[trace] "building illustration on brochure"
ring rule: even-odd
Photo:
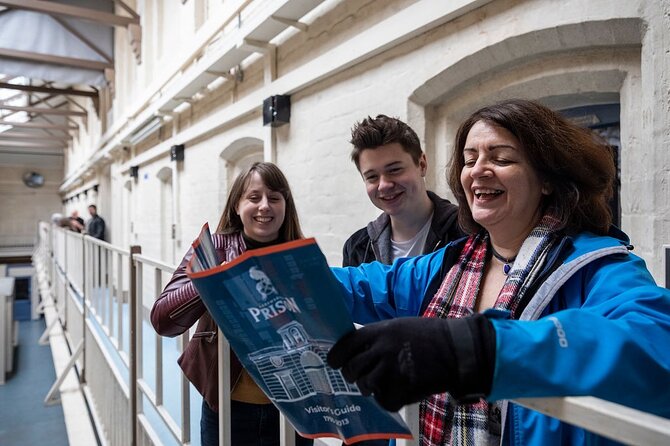
[[[197,251],[187,271],[208,310],[219,326],[249,374],[300,434],[308,438],[337,437],[348,443],[369,439],[396,438],[411,438],[410,430],[398,414],[389,412],[380,407],[372,397],[362,395],[355,384],[348,383],[339,371],[329,367],[326,362],[326,354],[339,338],[354,327],[340,294],[339,285],[331,274],[324,256],[314,239],[304,239],[247,252],[226,265],[218,265],[209,230],[206,224],[192,247]]]

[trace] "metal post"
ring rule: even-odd
[[[83,353],[84,347],[84,343],[83,338],[77,345],[73,354],[66,365],[61,374],[57,378],[56,382],[52,386],[48,392],[44,400],[44,405],[49,405],[55,402],[54,398],[54,394],[59,388],[67,376],[67,375],[74,366],[77,359],[78,359],[79,355]]]
[[[137,379],[137,322],[138,318],[137,311],[137,297],[136,276],[137,272],[133,257],[134,254],[141,254],[141,247],[137,245],[130,246],[129,271],[129,283],[130,293],[129,312],[130,320],[129,324],[130,332],[129,346],[130,376],[130,398],[132,425],[131,446],[137,445],[137,418],[138,412]]]
[[[181,441],[186,444],[190,444],[191,440],[190,419],[190,383],[183,373],[181,375],[181,399],[182,403],[181,418]],[[180,338],[180,351],[183,352],[189,341],[189,331],[185,331]],[[161,366],[161,372],[162,370],[162,364]],[[161,360],[162,362],[162,355]]]
[[[100,269],[99,275],[100,279],[104,281],[104,296],[107,301],[108,307],[108,319],[107,326],[108,324],[110,334],[114,334],[114,302],[111,290],[112,275],[111,272],[113,269],[113,252],[109,249],[105,248],[103,251],[104,255],[105,263],[104,271]],[[119,344],[119,350],[122,350],[122,345],[118,331],[116,334]],[[122,313],[117,314],[117,319],[121,319]]]
[[[400,411],[401,416],[412,432],[413,438],[409,440],[399,439],[395,441],[398,446],[412,446],[419,445],[419,432],[420,428],[419,417],[419,403],[413,404],[403,407]]]
[[[69,278],[68,271],[67,259],[68,251],[68,244],[67,237],[65,233],[62,234],[63,246],[63,263],[61,266],[63,269],[64,280],[63,281],[63,302],[62,306],[63,310],[62,320],[63,320],[62,324],[63,331],[67,331],[68,327],[67,315],[68,297]]]
[[[663,245],[664,263],[665,286],[668,289],[670,289],[670,245]]]
[[[154,334],[155,342],[155,362],[156,366],[155,369],[156,395],[155,393],[156,403],[158,406],[163,405],[163,360],[162,337],[157,334]],[[162,276],[160,268],[156,267],[154,269],[154,288],[156,296],[160,292],[162,283]]]
[[[218,367],[219,375],[219,446],[231,446],[231,387],[231,377],[229,364],[231,363],[230,346],[222,331],[217,328]]]
[[[122,348],[124,339],[123,320],[123,300],[122,291],[123,283],[122,272],[123,258],[121,253],[117,253],[117,260],[115,273],[116,275],[116,285],[111,284],[110,294],[116,299],[117,305],[117,312],[118,316],[117,321],[117,329],[119,346]]]
[[[11,332],[4,324],[11,324],[11,318],[8,318],[9,310],[7,303],[7,299],[5,295],[0,295],[0,385],[5,385],[6,359],[6,353],[7,345],[12,343],[7,339],[7,335]]]
[[[39,345],[47,345],[49,344],[48,340],[50,335],[50,333],[53,328],[59,321],[57,315],[48,325],[39,339],[38,342]]]
[[[86,330],[87,308],[86,302],[87,292],[86,255],[86,243],[85,236],[82,236],[82,292],[83,294],[82,299],[83,303],[82,308],[82,349],[82,367],[79,378],[80,383],[86,383]]]

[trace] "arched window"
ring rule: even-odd
[[[435,133],[426,137],[436,149],[431,164],[439,169],[449,165],[456,131],[463,119],[478,108],[509,98],[523,98],[535,100],[574,119],[598,132],[610,142],[618,171],[627,168],[626,155],[641,149],[635,146],[638,139],[629,137],[637,132],[639,102],[640,48],[631,44],[631,38],[638,39],[639,19],[632,18],[619,21],[616,27],[597,21],[569,24],[511,36],[475,50],[469,55],[450,65],[415,90],[410,98],[413,107],[435,122],[428,126]],[[617,176],[613,200],[611,204],[615,224],[625,226],[630,223],[631,195],[630,176]],[[443,179],[436,191],[444,193],[448,188]],[[583,31],[583,39],[567,38]],[[639,234],[632,233],[634,239],[644,238]],[[607,40],[607,49],[603,49],[603,39]],[[534,42],[547,43],[538,46]]]
[[[245,170],[253,163],[263,161],[263,141],[257,138],[248,137],[239,139],[229,145],[220,152],[220,164],[219,199],[220,207],[219,212],[222,212],[228,193],[233,182],[239,173]]]

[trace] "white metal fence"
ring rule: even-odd
[[[176,364],[176,358],[183,350],[189,339],[189,331],[175,340],[160,337],[150,326],[148,316],[151,305],[173,272],[174,267],[141,255],[139,247],[123,249],[84,235],[42,223],[39,228],[39,246],[34,256],[38,274],[45,275],[58,316],[74,355],[72,360],[79,374],[83,390],[90,404],[98,433],[106,444],[124,446],[131,444],[144,445],[176,444],[183,445],[197,443],[197,438],[192,438],[193,424],[199,421],[199,405],[194,408],[193,400],[199,401],[199,396],[193,394],[192,388]],[[222,413],[221,445],[230,445],[228,413]],[[223,407],[229,407],[230,389],[222,393]],[[230,379],[227,367],[222,367],[223,379]],[[294,438],[289,434],[290,440],[282,444],[291,446]],[[285,422],[284,429],[292,434],[292,428]],[[174,391],[173,383],[178,383],[179,392]],[[228,352],[227,346],[222,346],[223,351]],[[220,363],[228,363],[224,357]]]
[[[138,416],[139,434],[141,438],[140,444],[152,444],[151,438],[155,433],[149,420],[142,409],[141,401],[145,399],[156,411],[175,441],[182,444],[191,444],[191,427],[190,386],[185,376],[181,375],[179,381],[179,394],[181,401],[176,419],[174,415],[170,413],[165,404],[164,356],[163,339],[155,332],[145,332],[143,323],[145,306],[143,302],[146,289],[145,284],[145,271],[147,280],[151,281],[149,291],[152,299],[159,295],[164,285],[164,276],[173,274],[174,267],[148,258],[137,253],[132,256],[135,264],[136,313],[139,317],[135,324],[137,336],[139,340],[150,339],[154,347],[152,360],[155,365],[153,376],[149,377],[145,372],[143,357],[152,353],[143,350],[144,342],[139,342],[137,351],[138,363],[136,378],[137,382]],[[189,339],[189,331],[178,337],[179,345],[179,353],[183,351]]]
[[[15,324],[13,319],[14,285],[15,279],[12,277],[4,277],[0,279],[0,385],[5,384],[5,374],[11,372],[13,368],[13,354],[16,338],[16,333]]]
[[[123,249],[93,238],[40,223],[38,247],[33,257],[38,276],[49,282],[50,296],[41,297],[53,302],[73,353],[73,361],[79,372],[83,390],[90,404],[98,433],[105,444],[122,446],[133,445],[189,445],[198,443],[199,398],[176,365],[176,358],[183,350],[190,337],[189,331],[174,339],[159,337],[151,327],[148,318],[151,305],[173,272],[173,266],[143,256],[139,247]],[[670,420],[590,397],[526,399],[517,403],[621,442],[642,445],[670,444]],[[219,331],[220,411],[220,445],[230,446],[230,381],[228,344]],[[281,446],[294,446],[294,434],[290,425],[282,416]],[[418,414],[416,406],[410,406],[404,415],[415,433],[418,429]],[[414,440],[397,443],[408,445],[418,443]]]

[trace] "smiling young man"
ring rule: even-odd
[[[376,260],[388,264],[401,257],[408,257],[431,252],[464,235],[457,222],[457,206],[426,189],[424,177],[427,169],[427,161],[416,133],[406,124],[398,119],[379,114],[376,118],[368,117],[354,126],[350,143],[354,146],[351,157],[363,178],[368,196],[373,204],[383,212],[379,217],[368,223],[367,227],[358,230],[346,241],[343,250],[343,266],[355,266]]]

